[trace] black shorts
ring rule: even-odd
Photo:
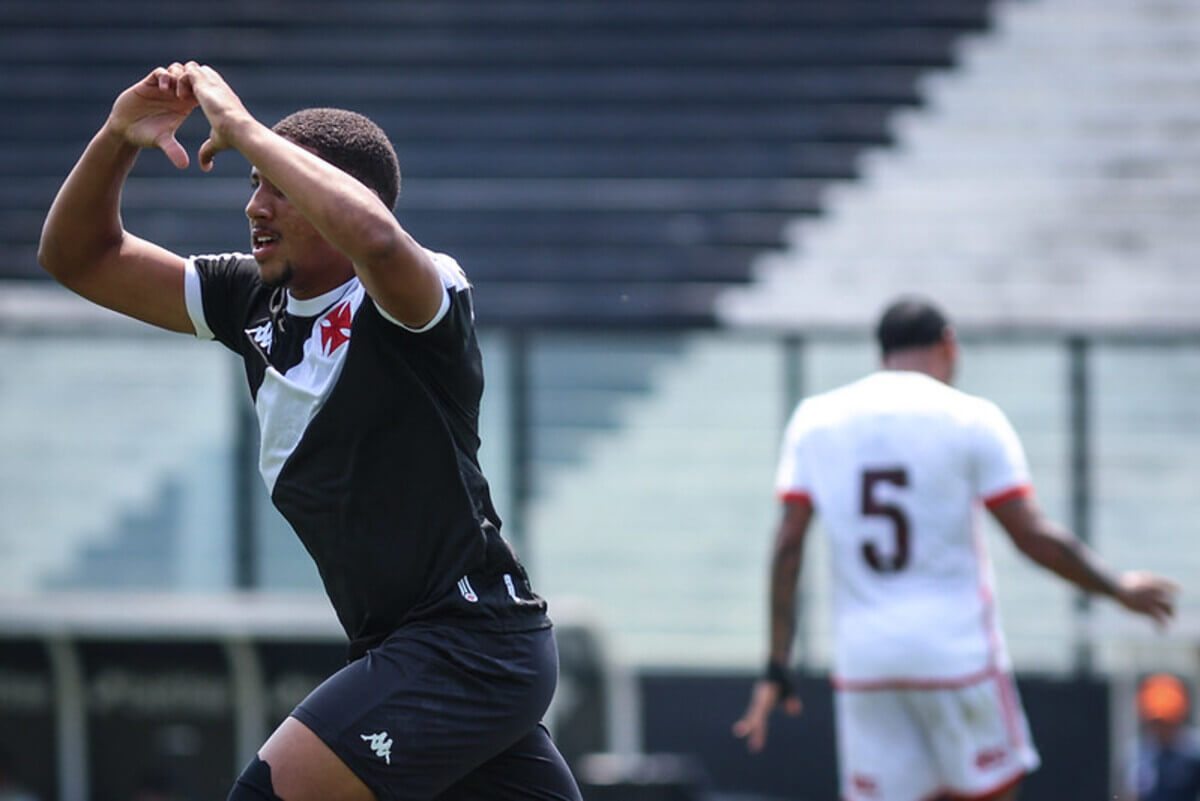
[[[513,633],[482,632],[429,623],[406,626],[322,683],[291,714],[316,733],[379,798],[401,801],[500,801],[507,799],[536,799],[540,801],[580,801],[579,789],[541,722],[557,684],[558,656],[552,629]]]

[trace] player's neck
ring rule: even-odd
[[[351,264],[347,263],[344,269],[329,269],[315,275],[294,276],[287,285],[288,295],[297,300],[307,300],[317,298],[335,290],[343,286],[354,277],[355,273]]]
[[[916,350],[890,354],[883,360],[883,370],[914,372],[928,376],[944,383],[949,383],[949,376],[940,360],[934,354],[921,350]]]

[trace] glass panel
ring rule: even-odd
[[[777,440],[783,415],[783,370],[778,343],[707,334],[659,338],[587,337],[558,338],[539,343],[534,381],[538,407],[537,492],[530,513],[536,586],[549,598],[552,611],[581,607],[610,633],[619,656],[636,664],[757,665],[763,649],[766,563],[774,514],[771,486]],[[557,429],[570,431],[571,436],[553,441]]]
[[[757,666],[765,644],[766,568],[777,509],[771,481],[784,421],[787,373],[781,340],[718,333],[637,334],[535,334],[528,351],[532,502],[526,513],[529,541],[520,545],[536,584],[560,615],[592,614],[612,633],[620,656],[637,665]],[[240,368],[222,349],[173,336],[0,336],[5,372],[0,378],[0,505],[0,585],[10,590],[97,589],[215,590],[232,585],[233,479],[230,466],[237,405],[245,403]],[[1094,534],[1096,547],[1113,566],[1159,570],[1185,581],[1200,568],[1197,556],[1178,544],[1197,532],[1193,511],[1200,479],[1200,349],[1193,344],[1095,345],[1092,356]],[[1058,342],[974,340],[964,345],[960,387],[995,401],[1011,418],[1027,450],[1041,503],[1055,520],[1070,525],[1068,351]],[[1018,555],[985,514],[1009,648],[1021,670],[1069,670],[1080,629],[1070,588]],[[481,332],[487,375],[479,454],[502,517],[514,521],[512,339],[506,331]],[[320,591],[312,561],[261,491],[254,501],[259,578],[263,588]],[[810,395],[852,380],[875,368],[875,349],[866,337],[809,339],[797,354],[801,389]],[[811,539],[803,583],[799,651],[815,668],[829,665],[828,580],[822,536]],[[1185,649],[1143,645],[1152,630],[1102,602],[1096,629],[1108,632],[1100,666],[1130,668],[1133,653],[1148,653],[1168,667],[1187,657]]]
[[[502,331],[481,331],[478,337],[484,365],[485,384],[480,413],[479,428],[481,443],[479,454],[480,465],[489,483],[493,502],[503,522],[503,533],[520,548],[521,532],[516,531],[514,485],[512,479],[512,402],[510,343]]]
[[[1099,346],[1093,352],[1094,438],[1093,469],[1095,545],[1107,562],[1115,568],[1149,570],[1170,576],[1184,585],[1178,630],[1198,617],[1200,601],[1188,588],[1200,571],[1200,525],[1197,521],[1197,503],[1200,497],[1200,349],[1196,344],[1173,346],[1151,345]],[[1098,629],[1110,644],[1102,650],[1102,664],[1108,668],[1174,669],[1187,674],[1195,669],[1195,651],[1161,635],[1151,624],[1122,612],[1111,603],[1097,604]]]
[[[265,485],[261,480],[255,481],[254,505],[256,561],[256,589],[276,591],[302,591],[323,592],[319,574],[312,559],[289,524],[272,504]],[[253,477],[258,478],[257,463],[255,463]]]
[[[0,509],[0,585],[9,591],[87,589],[209,590],[230,586],[232,509],[230,472],[233,425],[231,386],[233,375],[228,356],[215,346],[179,337],[0,336],[0,358],[6,367],[0,381]]]

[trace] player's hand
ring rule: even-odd
[[[216,153],[235,147],[235,137],[240,127],[255,122],[240,99],[218,72],[211,67],[192,61],[183,66],[182,82],[195,97],[211,126],[209,137],[201,146],[199,152],[200,166],[203,171],[211,171]]]
[[[168,67],[156,68],[142,80],[122,92],[115,101],[106,125],[108,129],[132,145],[142,148],[160,148],[177,168],[184,169],[189,165],[188,155],[175,136],[177,129],[197,105],[196,99],[181,81],[185,67],[176,62]]]
[[[1134,571],[1122,574],[1118,580],[1118,588],[1115,596],[1117,601],[1130,611],[1150,617],[1161,626],[1165,626],[1173,618],[1175,610],[1175,597],[1179,591],[1179,585],[1170,580],[1154,574]]]
[[[780,694],[780,685],[772,681],[758,680],[754,686],[750,703],[744,715],[733,726],[733,732],[736,737],[746,740],[748,750],[752,753],[759,753],[767,743],[769,717],[782,700],[784,711],[791,716],[798,716],[802,710],[802,704],[799,698],[793,694],[781,699]]]

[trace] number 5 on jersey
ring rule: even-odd
[[[901,508],[893,503],[881,502],[875,496],[876,486],[882,483],[906,488],[909,484],[907,471],[901,467],[891,469],[866,470],[862,473],[861,484],[862,514],[866,517],[883,517],[892,522],[894,541],[894,548],[890,554],[883,554],[875,541],[864,542],[861,549],[864,559],[873,570],[882,573],[900,572],[908,563],[910,555],[910,528],[907,516]]]

